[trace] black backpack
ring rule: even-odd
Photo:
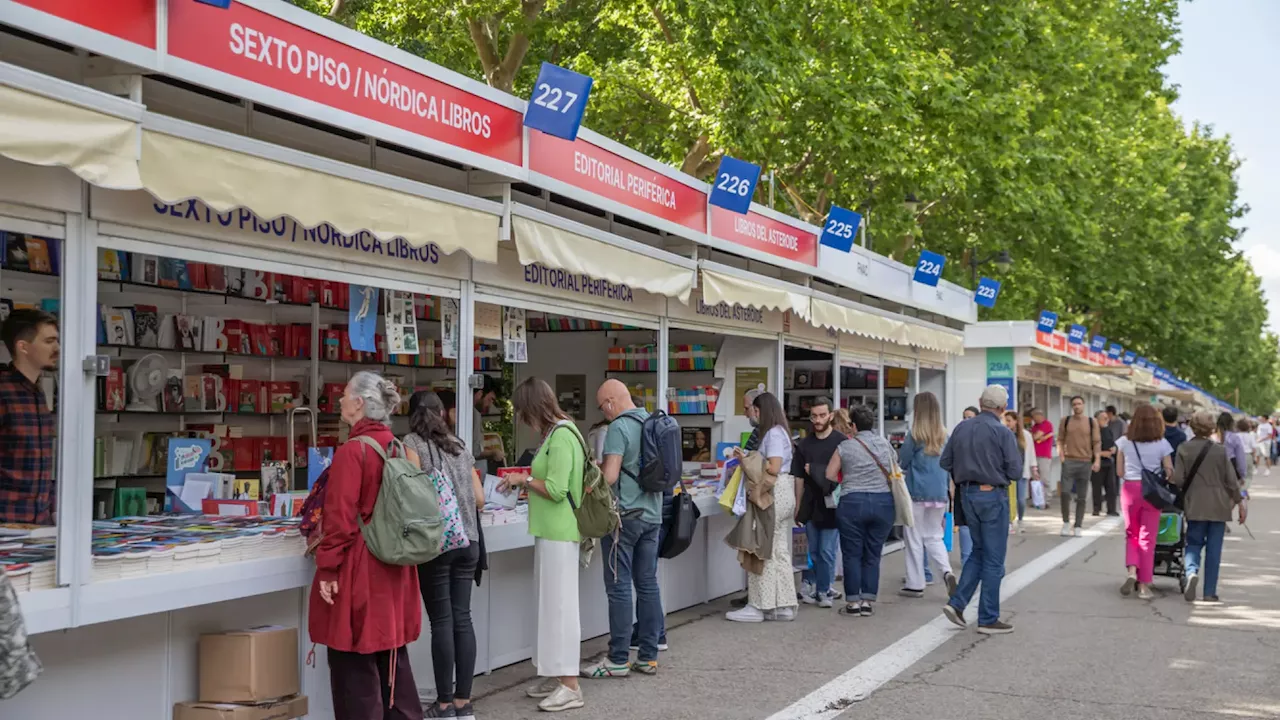
[[[632,414],[624,414],[619,418],[626,418],[641,424],[640,474],[634,475],[623,466],[622,471],[634,480],[644,492],[663,493],[673,490],[681,480],[682,462],[681,432],[678,422],[664,411],[657,410],[643,420]]]

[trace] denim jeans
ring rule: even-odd
[[[663,524],[659,527],[658,544],[660,549],[665,540],[668,524],[673,513],[671,497],[664,497],[663,506]],[[660,626],[658,645],[667,645],[667,636],[665,622],[665,610],[663,610]],[[639,638],[640,626],[638,620],[632,626],[631,647],[639,648]],[[661,609],[661,591],[659,585],[659,605]]]
[[[1185,569],[1188,574],[1199,573],[1204,597],[1216,597],[1218,577],[1226,527],[1226,523],[1221,521],[1187,521]],[[1202,549],[1204,553],[1204,562],[1202,567],[1201,560]]]
[[[478,543],[472,543],[467,547],[449,551],[428,562],[418,566],[418,577],[421,593],[430,623],[431,653],[438,703],[450,703],[456,698],[470,699],[477,654],[477,647],[471,612],[471,597],[475,574],[480,555]]]
[[[806,525],[806,529],[811,567],[803,570],[802,579],[813,584],[819,594],[831,590],[834,581],[836,556],[841,533],[838,528],[818,528],[811,522]]]
[[[964,567],[973,550],[973,543],[971,529],[966,525],[960,527],[958,532],[961,558],[961,571],[963,572]]]
[[[981,588],[978,616],[979,625],[988,625],[999,621],[1000,584],[1003,577],[1007,547],[1010,512],[1007,489],[1000,486],[984,491],[978,485],[968,484],[961,488],[961,499],[972,542],[972,552],[965,561],[956,592],[948,602],[962,612],[972,599],[980,582]]]
[[[633,615],[639,624],[638,643],[638,659],[642,662],[657,661],[657,646],[663,616],[657,578],[660,524],[649,523],[637,518],[623,518],[616,543],[611,535],[606,535],[601,542],[602,559],[604,563],[604,581],[609,603],[610,634],[609,661],[620,666],[628,662]],[[635,601],[633,606],[632,593],[633,584],[635,589]]]
[[[841,549],[843,557],[845,594],[848,603],[862,600],[873,601],[877,599],[882,549],[894,523],[894,507],[892,494],[888,492],[877,493],[851,492],[841,496],[837,509]]]

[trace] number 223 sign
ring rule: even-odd
[[[570,141],[575,140],[582,121],[586,105],[593,83],[591,77],[544,62],[541,68],[525,113],[524,125]]]

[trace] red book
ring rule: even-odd
[[[223,293],[227,292],[227,277],[225,267],[215,264],[204,264],[204,273],[208,291]]]
[[[318,402],[320,412],[325,413],[331,413],[335,414],[340,412],[340,400],[345,390],[345,386],[340,383],[326,383]]]
[[[229,318],[225,320],[223,332],[225,333],[227,340],[227,352],[235,354],[244,354],[244,340],[243,338],[245,329],[243,320]]]
[[[248,323],[251,354],[258,356],[270,356],[270,338],[267,330],[267,326],[259,323]]]
[[[254,438],[228,438],[225,445],[230,448],[233,458],[233,470],[238,471],[251,471],[256,470],[260,467],[254,463]]]
[[[336,308],[338,304],[335,285],[334,281],[320,280],[319,298],[319,302],[323,307]]]
[[[279,357],[284,355],[284,327],[280,325],[264,325],[264,330],[267,337],[267,355],[274,357]]]
[[[322,333],[322,340],[324,345],[322,359],[330,361],[338,361],[341,356],[340,346],[341,342],[341,338],[339,330],[332,328],[326,328]]]
[[[254,379],[243,379],[238,381],[238,393],[237,412],[244,413],[264,413],[265,404],[262,400],[262,381]]]
[[[339,309],[349,309],[349,296],[350,292],[348,283],[343,282],[335,283],[335,293]]]
[[[339,360],[343,362],[352,362],[354,358],[353,350],[351,346],[348,331],[344,328],[339,330]]]
[[[289,381],[269,381],[270,413],[283,413],[287,411],[298,394],[298,383]]]
[[[125,407],[125,395],[124,372],[122,367],[111,367],[105,380],[104,411],[123,411]]]

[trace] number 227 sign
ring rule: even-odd
[[[576,140],[593,82],[591,77],[544,62],[541,67],[533,92],[526,109],[524,125],[570,141]]]

